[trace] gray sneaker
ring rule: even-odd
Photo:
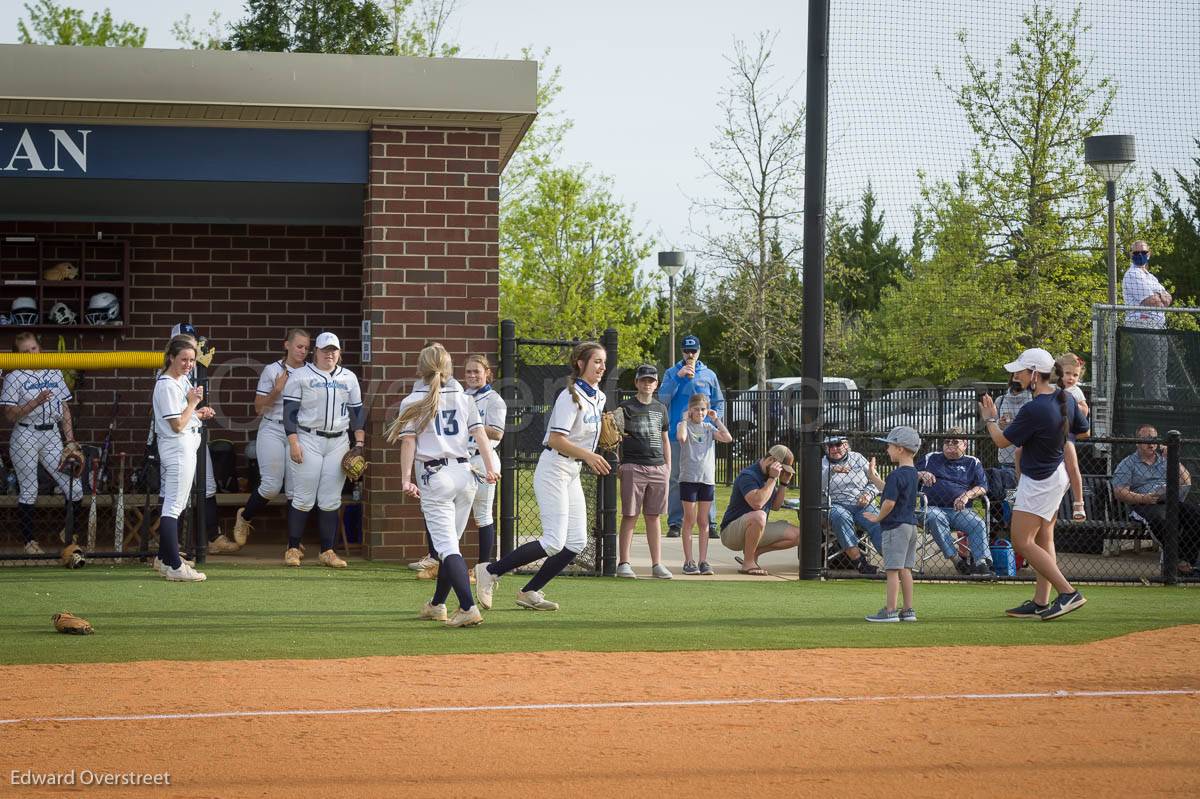
[[[615,576],[619,578],[628,578],[633,579],[637,577],[636,573],[628,562],[624,562],[617,565]]]
[[[654,564],[652,568],[652,577],[660,579],[672,579],[673,575],[667,568],[661,564]]]
[[[707,576],[713,576],[715,573],[712,568],[710,564],[706,561],[701,561],[698,566],[700,575]]]
[[[688,561],[683,564],[682,571],[683,575],[696,575],[700,574],[700,569],[694,561]]]
[[[890,611],[885,608],[882,608],[874,614],[866,616],[865,619],[869,622],[891,623],[900,621],[900,612],[897,610]]]
[[[916,622],[918,619],[915,609],[901,609],[899,613],[899,619],[903,622]]]

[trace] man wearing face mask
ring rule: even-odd
[[[1173,297],[1149,270],[1150,249],[1147,241],[1137,240],[1131,246],[1131,264],[1122,279],[1123,304],[1130,306],[1142,306],[1148,309],[1168,307],[1173,303]],[[1141,385],[1145,399],[1164,403],[1168,398],[1166,371],[1167,340],[1153,334],[1133,337],[1134,354],[1135,385]],[[1151,330],[1164,330],[1166,326],[1165,314],[1160,311],[1126,311],[1124,327]]]

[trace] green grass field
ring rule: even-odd
[[[1028,597],[1029,585],[917,585],[918,624],[869,625],[861,617],[883,605],[883,584],[876,582],[621,581],[601,578],[559,578],[547,593],[564,607],[558,613],[536,613],[516,608],[511,598],[525,578],[510,575],[501,583],[496,605],[480,628],[455,630],[414,618],[433,586],[400,566],[357,563],[344,573],[313,567],[290,571],[276,566],[219,565],[206,567],[210,580],[202,584],[168,584],[144,566],[90,566],[77,572],[47,568],[0,569],[0,660],[1,664],[115,662],[151,659],[216,659],[312,658],[563,650],[632,651],[1080,643],[1141,630],[1200,622],[1200,593],[1191,588],[1086,587],[1089,606],[1055,623],[1020,622],[1004,618],[1000,611]],[[88,637],[63,636],[52,630],[50,615],[64,609],[90,619],[98,632]]]

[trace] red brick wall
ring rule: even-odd
[[[336,332],[342,340],[347,368],[359,369],[359,332],[362,315],[362,240],[359,228],[313,226],[116,223],[0,222],[0,234],[95,238],[97,233],[130,242],[130,317],[124,330],[105,332],[100,328],[66,334],[67,346],[73,350],[161,350],[174,323],[189,321],[218,347],[210,398],[219,415],[209,434],[235,441],[239,452],[256,431],[252,399],[259,369],[279,354],[286,327],[296,326]],[[102,441],[114,398],[120,396],[121,414],[114,446],[140,462],[148,429],[152,375],[145,372],[85,372],[76,388],[75,410],[80,441]],[[58,331],[39,331],[44,349],[56,350]],[[0,348],[10,352],[15,328],[0,328]],[[0,432],[0,446],[7,453],[7,430]]]
[[[425,553],[423,529],[417,504],[404,498],[400,486],[398,448],[383,444],[382,428],[414,383],[418,350],[436,340],[449,349],[460,374],[463,357],[472,352],[496,353],[498,349],[498,239],[499,133],[495,130],[381,125],[371,131],[371,178],[364,216],[363,302],[373,325],[374,358],[362,371],[366,382],[376,388],[368,438],[372,467],[367,479],[367,520],[372,559],[414,559]],[[472,560],[476,544],[468,535],[463,554]]]

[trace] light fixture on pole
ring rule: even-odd
[[[1116,196],[1115,183],[1120,177],[1136,160],[1135,139],[1133,135],[1096,135],[1084,139],[1085,162],[1097,172],[1106,183],[1108,222],[1108,250],[1107,257],[1108,279],[1108,304],[1116,305],[1116,243],[1115,204]]]
[[[658,266],[668,275],[669,285],[670,329],[670,341],[667,361],[671,362],[676,357],[675,348],[675,304],[674,297],[676,277],[685,265],[685,253],[681,251],[659,251],[658,256]]]

